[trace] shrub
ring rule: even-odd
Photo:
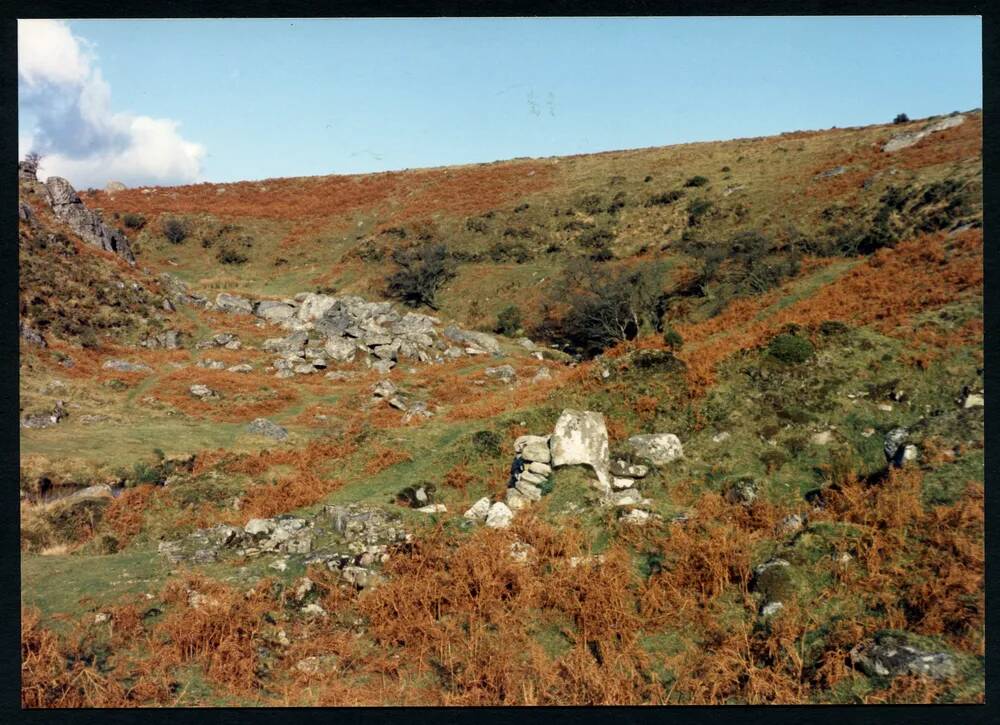
[[[144,227],[146,223],[146,219],[142,214],[134,213],[126,213],[123,217],[123,222],[126,227],[130,229],[138,230]]]
[[[517,242],[504,242],[498,241],[492,245],[488,253],[491,260],[497,263],[501,263],[507,261],[513,261],[518,264],[522,264],[529,261],[533,258],[532,252],[523,243]]]
[[[623,192],[618,192],[614,196],[610,205],[605,211],[609,214],[617,214],[620,210],[626,206],[626,194]]]
[[[563,278],[554,290],[560,301],[569,304],[570,308],[560,319],[546,320],[538,330],[541,335],[550,337],[583,355],[592,356],[620,342],[634,339],[643,328],[652,329],[661,316],[665,296],[660,284],[662,268],[658,265],[648,265],[636,270],[628,269],[614,272],[595,265],[592,260],[578,259],[568,264]]]
[[[466,219],[465,228],[469,231],[482,234],[488,232],[488,223],[483,217],[471,217]]]
[[[503,236],[518,239],[531,239],[536,236],[534,231],[526,227],[508,227],[503,231]]]
[[[231,247],[223,247],[218,251],[217,256],[218,261],[223,264],[236,265],[240,265],[246,263],[249,258]]]
[[[422,304],[437,310],[435,298],[439,288],[455,275],[453,262],[449,259],[447,247],[443,244],[434,244],[428,243],[417,247],[393,250],[392,258],[399,268],[387,278],[387,294],[409,306],[416,307]]]
[[[185,240],[189,234],[189,230],[188,225],[185,220],[173,217],[169,217],[162,222],[162,231],[166,239],[173,244],[179,244]]]
[[[671,351],[679,351],[683,346],[683,338],[673,327],[666,325],[663,331],[663,341]]]
[[[606,246],[615,239],[615,235],[611,232],[604,229],[593,229],[587,231],[578,238],[579,243],[584,247],[590,249],[598,249]]]
[[[680,199],[685,194],[679,190],[666,191],[652,196],[645,202],[645,206],[648,207],[659,205],[668,205]]]
[[[603,203],[600,195],[596,194],[587,194],[581,201],[581,206],[587,214],[599,214],[603,209]]]
[[[710,212],[714,205],[710,200],[702,198],[691,200],[687,206],[688,218],[688,222],[689,226],[697,226],[705,215]]]
[[[510,336],[516,334],[521,329],[522,323],[522,314],[520,308],[515,305],[510,305],[502,310],[497,317],[497,323],[493,329],[497,333]]]
[[[472,436],[472,442],[477,452],[486,456],[493,457],[499,456],[503,450],[503,439],[498,433],[488,430],[481,430],[476,432]]]
[[[767,351],[769,356],[785,364],[795,364],[805,362],[814,354],[814,347],[808,339],[792,334],[783,333],[774,337],[769,344]]]
[[[695,175],[697,176],[690,177],[684,184],[685,187],[701,187],[706,185],[709,183],[709,179],[707,177],[699,175]]]
[[[899,124],[908,123],[910,120],[906,113],[901,113],[894,117],[893,124]]]
[[[590,259],[596,262],[605,262],[614,258],[613,252],[606,243],[601,243],[600,245],[595,247],[589,256]]]

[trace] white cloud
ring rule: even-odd
[[[111,111],[111,89],[100,73],[92,48],[86,41],[73,35],[66,22],[51,20],[18,20],[18,73],[20,110],[30,114],[37,122],[29,134],[19,134],[19,154],[32,150],[43,154],[38,176],[63,176],[79,187],[102,186],[109,180],[118,180],[130,185],[187,183],[200,180],[204,146],[186,140],[179,134],[177,121]]]

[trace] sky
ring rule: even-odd
[[[899,112],[917,118],[982,106],[981,20],[976,16],[877,18],[603,18],[240,20],[20,20],[18,29],[19,153],[43,153],[39,176],[63,175],[79,188],[100,187],[112,179],[133,186],[369,172],[644,147],[890,122]]]

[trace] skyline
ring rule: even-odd
[[[597,152],[890,122],[898,112],[917,118],[982,106],[981,22],[978,16],[906,18],[613,18],[500,19],[19,21],[19,155],[32,148],[44,154],[41,173],[65,176],[78,186],[102,186],[112,179],[135,185],[359,173]]]

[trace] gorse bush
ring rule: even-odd
[[[185,220],[174,217],[169,217],[162,222],[161,228],[164,236],[171,244],[180,244],[189,236],[189,226]]]
[[[691,200],[687,206],[688,218],[688,222],[689,226],[697,226],[706,215],[713,209],[714,205],[712,201],[703,198]]]
[[[696,175],[686,180],[684,186],[687,187],[701,187],[706,185],[709,183],[709,179],[706,176]]]
[[[449,257],[447,247],[442,244],[427,243],[417,247],[395,250],[392,254],[393,261],[398,265],[398,269],[387,278],[387,294],[409,306],[416,307],[423,305],[437,310],[436,295],[441,286],[455,276],[454,263]]]
[[[488,253],[489,258],[494,262],[499,263],[510,261],[520,264],[530,261],[533,257],[531,250],[521,242],[498,241],[493,244]]]
[[[237,250],[236,250],[229,246],[220,248],[216,256],[219,262],[223,264],[234,265],[240,265],[245,263],[248,261],[248,257]]]
[[[660,205],[668,205],[673,203],[683,197],[684,193],[679,190],[673,190],[671,191],[659,193],[652,196],[645,202],[645,206],[650,207]]]
[[[899,124],[907,123],[911,120],[906,113],[901,113],[894,117],[893,124]]]
[[[804,362],[813,356],[814,350],[812,343],[807,339],[796,334],[782,333],[774,337],[768,345],[767,352],[769,356],[783,363],[790,364],[796,364]]]
[[[663,340],[665,345],[672,351],[678,351],[682,349],[683,345],[683,338],[673,327],[666,325],[663,331]]]
[[[520,308],[515,305],[510,305],[502,310],[497,317],[497,322],[494,328],[495,332],[505,335],[513,335],[518,333],[522,326],[522,314]]]
[[[122,218],[125,226],[130,229],[138,230],[144,227],[146,223],[146,218],[142,214],[136,213],[125,213]]]

